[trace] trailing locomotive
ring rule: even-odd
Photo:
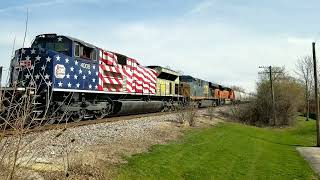
[[[33,113],[37,114],[37,117],[63,117],[63,119],[77,121],[88,118],[101,118],[113,114],[123,114],[142,113],[173,110],[188,105],[195,105],[199,107],[203,107],[223,104],[228,102],[234,100],[234,94],[232,90],[219,85],[188,76],[183,76],[172,70],[158,66],[152,66],[146,67],[141,65],[137,60],[118,53],[113,52],[102,49],[93,45],[72,37],[54,34],[37,35],[30,48],[24,48],[16,50],[15,55],[11,62],[10,69],[10,88],[14,90],[18,90],[25,94],[32,95]],[[50,122],[54,123],[54,119]]]
[[[209,82],[190,76],[180,76],[181,85],[182,93],[181,93],[184,97],[188,98],[189,101],[193,103],[194,106],[201,107],[205,107],[221,105],[227,104],[234,100],[235,99],[233,90],[214,83]]]

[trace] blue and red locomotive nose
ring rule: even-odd
[[[52,69],[52,61],[57,52],[51,51],[45,51],[38,48],[23,48],[16,50],[15,56],[11,62],[11,67],[12,71],[11,73],[10,82],[12,86],[23,87],[38,87],[45,86],[52,87],[52,79],[51,75]]]
[[[24,48],[16,51],[16,54],[11,63],[12,71],[10,80],[11,84],[20,87],[51,88],[54,90],[64,90],[68,91],[75,90],[83,90],[98,91],[98,87],[99,79],[98,77],[99,67],[98,61],[86,60],[80,58],[76,58],[65,55],[65,54],[50,50],[46,51],[38,48]]]

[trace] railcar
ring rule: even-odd
[[[15,51],[15,55],[10,64],[10,84],[5,93],[6,98],[12,96],[12,92],[15,92],[15,97],[18,101],[28,96],[31,103],[32,114],[41,120],[45,117],[59,117],[59,119],[79,121],[83,119],[102,118],[111,115],[142,113],[173,110],[189,105],[200,107],[214,106],[223,104],[228,100],[234,100],[234,95],[232,90],[213,83],[189,76],[182,75],[177,72],[170,69],[159,66],[143,66],[135,59],[116,52],[103,49],[78,39],[68,36],[53,34],[43,34],[36,36],[30,48],[22,48]],[[6,108],[10,106],[10,100],[3,104]],[[50,118],[50,123],[54,123],[58,119]]]
[[[254,99],[254,95],[250,94],[251,93],[247,93],[240,91],[234,91],[235,96],[234,101],[234,102],[239,103],[249,102],[253,97]]]

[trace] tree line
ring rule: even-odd
[[[283,67],[272,67],[272,75],[271,77],[273,81],[274,97],[275,113],[274,115],[272,109],[273,105],[271,96],[269,70],[267,69],[259,73],[259,77],[256,86],[256,95],[251,99],[250,103],[244,105],[238,106],[234,112],[235,119],[248,124],[259,126],[277,126],[290,125],[294,123],[295,117],[299,114],[306,116],[306,121],[314,117],[315,108],[314,91],[313,64],[312,58],[309,56],[305,56],[297,59],[296,66],[294,73],[290,73]]]

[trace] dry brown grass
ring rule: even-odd
[[[174,120],[174,122],[176,122],[182,125],[187,123],[189,126],[194,127],[196,124],[196,119],[197,111],[195,110],[187,110],[189,111],[185,111],[177,112],[176,117]]]
[[[194,110],[189,110],[191,111],[187,111],[186,114],[186,119],[189,124],[189,126],[194,127],[196,124],[196,111]]]
[[[104,174],[105,174],[105,164],[99,163],[94,164],[96,165],[91,165],[84,163],[82,159],[76,158],[77,159],[72,159],[69,163],[69,165],[67,171],[56,171],[52,172],[44,171],[41,174],[44,179],[49,180],[64,179],[77,180],[81,179],[100,180],[105,180],[106,178]]]
[[[206,114],[208,117],[209,115],[209,119],[212,120],[215,116],[215,111],[214,107],[209,107],[208,109],[207,107]]]

